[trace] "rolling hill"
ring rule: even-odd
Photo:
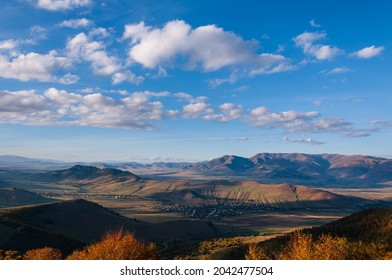
[[[80,199],[64,201],[43,205],[11,209],[6,209],[0,210],[0,248],[7,250],[15,250],[23,252],[33,248],[38,248],[49,246],[61,249],[63,252],[68,253],[76,248],[80,248],[84,244],[89,243],[99,240],[102,236],[108,232],[123,229],[134,233],[139,239],[151,241],[166,240],[172,240],[194,238],[200,238],[208,236],[216,236],[229,230],[222,227],[216,226],[209,222],[203,221],[183,221],[183,220],[153,224],[139,221],[121,216],[107,209],[92,202]]]
[[[348,250],[348,257],[351,259],[366,259],[373,258],[375,254],[377,259],[378,253],[385,254],[392,253],[392,208],[388,207],[382,207],[378,208],[369,208],[318,227],[306,228],[301,230],[302,234],[310,235],[313,241],[319,240],[323,236],[327,235],[336,238],[344,238],[350,242],[352,242],[357,245],[350,247],[340,247],[342,243],[335,243],[336,249],[343,249]],[[293,232],[277,237],[258,243],[269,254],[269,258],[273,259],[278,256],[282,248],[288,244],[290,239],[298,232]],[[392,255],[389,255],[389,260]]]
[[[306,230],[304,231],[316,236],[323,234],[329,234],[340,237],[345,237],[353,241],[360,241],[368,243],[379,243],[387,245],[388,250],[392,250],[392,208],[369,208],[324,225],[316,228]]]
[[[20,189],[12,188],[0,188],[0,208],[13,207],[30,205],[54,202],[55,200],[43,197],[43,196],[24,190]]]
[[[100,169],[92,166],[76,165],[68,169],[36,174],[21,173],[25,181],[25,185],[34,182],[41,182],[59,185],[63,184],[77,187],[79,192],[100,194],[125,195],[142,199],[148,199],[159,202],[169,202],[184,205],[209,205],[224,201],[263,204],[269,206],[283,208],[339,208],[356,209],[364,205],[374,203],[369,200],[335,194],[330,192],[300,185],[295,185],[290,183],[270,184],[265,184],[254,181],[203,180],[177,180],[165,181],[144,179],[127,171],[107,168]],[[234,163],[243,161],[235,159]],[[287,179],[283,181],[291,181]]]
[[[143,187],[132,193],[132,196],[139,197],[148,197],[158,201],[167,201],[182,205],[205,205],[214,204],[221,201],[251,203],[262,204],[273,207],[278,207],[283,209],[302,208],[347,208],[355,209],[374,202],[365,199],[335,194],[330,192],[304,186],[288,184],[262,184],[257,182],[251,181],[232,182],[223,180],[207,181],[146,181]]]

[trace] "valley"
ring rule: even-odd
[[[298,229],[321,226],[353,213],[372,207],[392,207],[391,188],[387,186],[381,187],[338,187],[334,185],[328,188],[290,183],[297,180],[275,166],[275,173],[282,176],[275,179],[264,180],[238,180],[245,175],[238,176],[226,170],[229,175],[222,180],[212,175],[208,177],[200,176],[193,179],[176,179],[167,177],[159,179],[157,173],[148,175],[136,174],[127,170],[78,164],[64,169],[28,172],[12,169],[0,169],[0,209],[0,233],[3,237],[0,241],[0,248],[25,251],[47,242],[66,251],[97,240],[108,231],[122,229],[129,230],[143,240],[156,242],[160,252],[170,258],[172,253],[169,244],[182,241],[187,246],[206,240],[221,238],[240,238],[248,241],[266,239],[286,234]],[[233,157],[229,158],[224,158],[215,162],[237,171],[233,164],[239,162],[244,165],[243,161]],[[372,165],[367,172],[361,169],[363,173],[382,174],[388,171],[382,165],[380,172]],[[19,239],[32,234],[37,237],[36,243],[26,244]],[[182,168],[188,169],[189,165],[183,163]],[[384,183],[388,178],[377,180]],[[354,166],[345,168],[355,170]],[[376,181],[374,177],[366,180]],[[367,158],[359,163],[368,162]],[[172,164],[173,169],[179,166]],[[244,161],[248,167],[250,162]],[[166,165],[160,164],[160,168]]]

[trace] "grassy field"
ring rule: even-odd
[[[306,227],[318,226],[338,219],[350,213],[347,212],[340,211],[338,212],[331,212],[325,211],[316,213],[313,211],[287,211],[285,212],[272,212],[243,215],[233,217],[223,218],[221,222],[246,231],[250,231],[255,233],[265,235],[286,233],[294,230]]]
[[[289,232],[296,229],[321,225],[338,219],[346,215],[350,214],[350,211],[340,210],[321,210],[317,212],[310,210],[298,210],[296,211],[272,211],[264,213],[254,213],[228,217],[224,217],[218,221],[218,224],[227,225],[236,228],[239,234],[274,235]],[[129,218],[135,218],[139,220],[154,223],[178,220],[182,220],[191,219],[178,213],[163,213],[155,207],[157,203],[153,201],[145,199],[104,199],[92,199],[91,200],[115,211]]]

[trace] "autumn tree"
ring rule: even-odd
[[[254,243],[253,243],[249,245],[245,255],[245,259],[248,260],[264,260],[268,259],[268,258],[263,249],[263,248]]]
[[[60,251],[60,250],[48,247],[44,247],[44,248],[30,250],[25,253],[23,257],[26,260],[60,260],[62,259],[62,255]]]
[[[309,260],[313,259],[313,243],[312,238],[310,234],[305,234],[299,231],[295,231],[292,236],[287,245],[284,247],[279,255],[279,259],[288,260]]]
[[[155,250],[155,245],[151,243],[149,244],[145,244],[136,239],[132,233],[121,231],[106,234],[102,240],[94,244],[89,245],[80,251],[76,251],[67,258],[70,260],[143,260],[156,259],[157,257]]]

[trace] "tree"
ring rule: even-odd
[[[295,231],[292,236],[287,245],[283,249],[279,255],[279,259],[286,260],[309,260],[313,259],[313,243],[311,235],[302,233],[301,231]]]
[[[76,251],[70,255],[67,259],[72,260],[143,260],[156,259],[155,246],[153,243],[145,244],[136,239],[132,233],[121,231],[106,234],[102,240],[94,244],[89,245],[80,251]]]
[[[254,243],[253,243],[248,246],[248,249],[245,255],[245,259],[248,260],[264,260],[268,259],[268,258],[264,251],[261,247]]]
[[[23,257],[26,260],[60,260],[62,259],[62,255],[60,251],[60,250],[48,247],[44,247],[44,248],[30,250],[25,253]]]

